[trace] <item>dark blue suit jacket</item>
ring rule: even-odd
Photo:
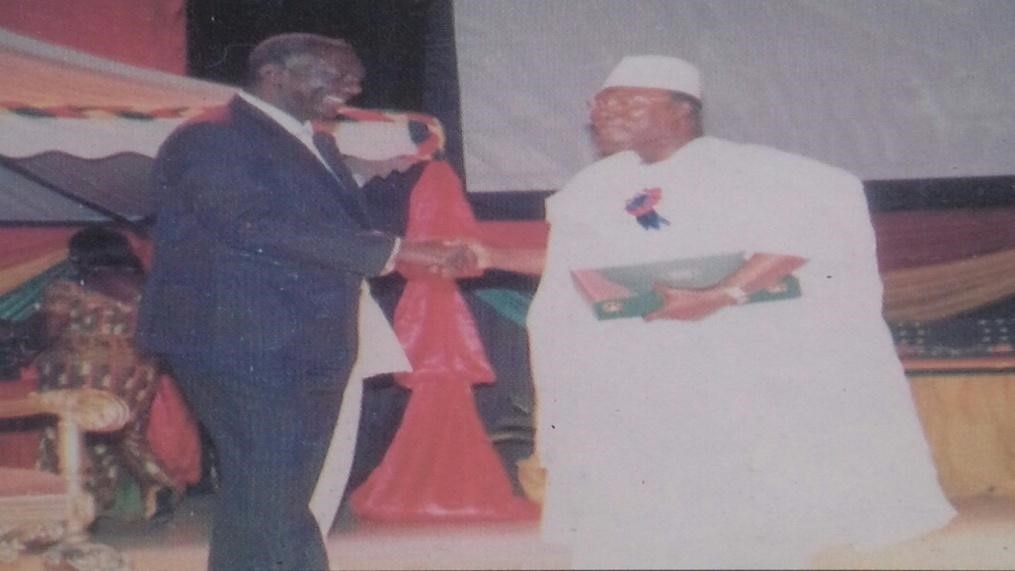
[[[155,257],[141,308],[138,341],[143,349],[169,356],[180,356],[231,367],[253,366],[267,356],[273,362],[308,369],[345,369],[356,355],[359,290],[363,278],[380,273],[394,248],[394,236],[370,230],[360,193],[349,175],[334,177],[302,143],[253,106],[236,97],[228,105],[181,127],[162,145],[155,162],[153,177],[159,207],[154,231]]]

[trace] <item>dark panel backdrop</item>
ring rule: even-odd
[[[448,134],[448,150],[451,163],[462,172],[457,70],[454,47],[453,12],[450,0],[191,0],[188,4],[188,69],[191,76],[237,85],[242,81],[246,56],[256,43],[274,34],[289,32],[307,32],[345,38],[355,46],[367,69],[363,94],[353,103],[365,107],[423,111],[440,118]]]
[[[189,73],[197,77],[234,84],[242,80],[246,56],[254,45],[271,35],[288,32],[307,32],[348,39],[356,48],[368,70],[360,102],[366,106],[419,109],[422,102],[422,78],[424,23],[431,1],[395,0],[191,0],[188,4]]]

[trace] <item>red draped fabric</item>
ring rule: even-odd
[[[527,500],[514,495],[510,481],[480,419],[471,386],[495,380],[472,316],[455,283],[412,268],[399,268],[409,280],[396,310],[394,328],[415,371],[397,376],[397,381],[412,392],[403,421],[382,463],[351,496],[351,507],[359,517],[369,520],[397,522],[500,520],[536,519],[539,507]],[[427,165],[411,195],[406,239],[417,240],[480,236],[458,176],[445,161],[433,161]]]
[[[899,212],[875,213],[872,218],[878,241],[878,257],[881,272],[945,263],[995,252],[1015,247],[1015,209],[1003,207],[993,208],[979,208],[905,211]]]
[[[167,473],[176,481],[187,485],[195,484],[201,480],[202,460],[201,442],[197,428],[197,423],[182,394],[170,376],[164,374],[160,379],[156,394],[151,406],[149,422],[146,433],[153,453],[162,461]]]
[[[73,227],[13,227],[0,230],[0,271],[36,259],[45,254],[66,248],[68,238],[79,228]]]
[[[518,220],[516,221],[483,221],[477,223],[481,241],[490,247],[505,248],[542,249],[547,246],[549,224],[542,220]]]

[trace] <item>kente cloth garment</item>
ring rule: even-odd
[[[613,155],[583,170],[546,203],[551,228],[546,269],[528,316],[538,418],[538,450],[549,473],[542,527],[548,540],[572,545],[575,567],[800,567],[817,550],[842,543],[871,549],[941,527],[955,513],[941,491],[909,390],[881,312],[881,285],[875,261],[875,241],[860,181],[850,174],[812,160],[767,148],[702,137],[687,144],[666,160],[646,166],[633,151]],[[800,255],[810,260],[796,272],[803,290],[800,298],[727,307],[699,322],[631,318],[599,321],[573,285],[569,271],[740,251]],[[646,190],[655,195],[656,225],[643,225],[625,204]]]
[[[142,490],[145,517],[153,516],[158,506],[157,496],[163,489],[177,495],[183,492],[183,486],[172,478],[152,449],[146,435],[151,406],[158,386],[158,378],[154,363],[138,355],[134,348],[133,339],[136,328],[137,303],[121,301],[82,287],[71,280],[58,280],[48,286],[40,309],[46,316],[47,324],[61,323],[62,327],[51,345],[36,357],[40,391],[67,388],[91,387],[107,390],[124,399],[131,411],[131,419],[122,430],[107,434],[87,434],[86,439],[89,460],[85,486],[95,497],[100,509],[111,508],[124,475],[133,477]],[[47,429],[41,443],[41,467],[57,472],[57,454],[54,429]]]

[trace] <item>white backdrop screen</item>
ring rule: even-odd
[[[715,0],[455,0],[454,9],[466,175],[470,191],[555,189],[596,158],[587,136],[587,103],[615,63],[627,54],[671,54],[697,63],[703,74],[706,133],[739,141],[768,144],[844,167],[865,179],[924,178],[1013,174],[1015,139],[1015,3],[1008,0],[950,1],[918,0],[871,1]]]

